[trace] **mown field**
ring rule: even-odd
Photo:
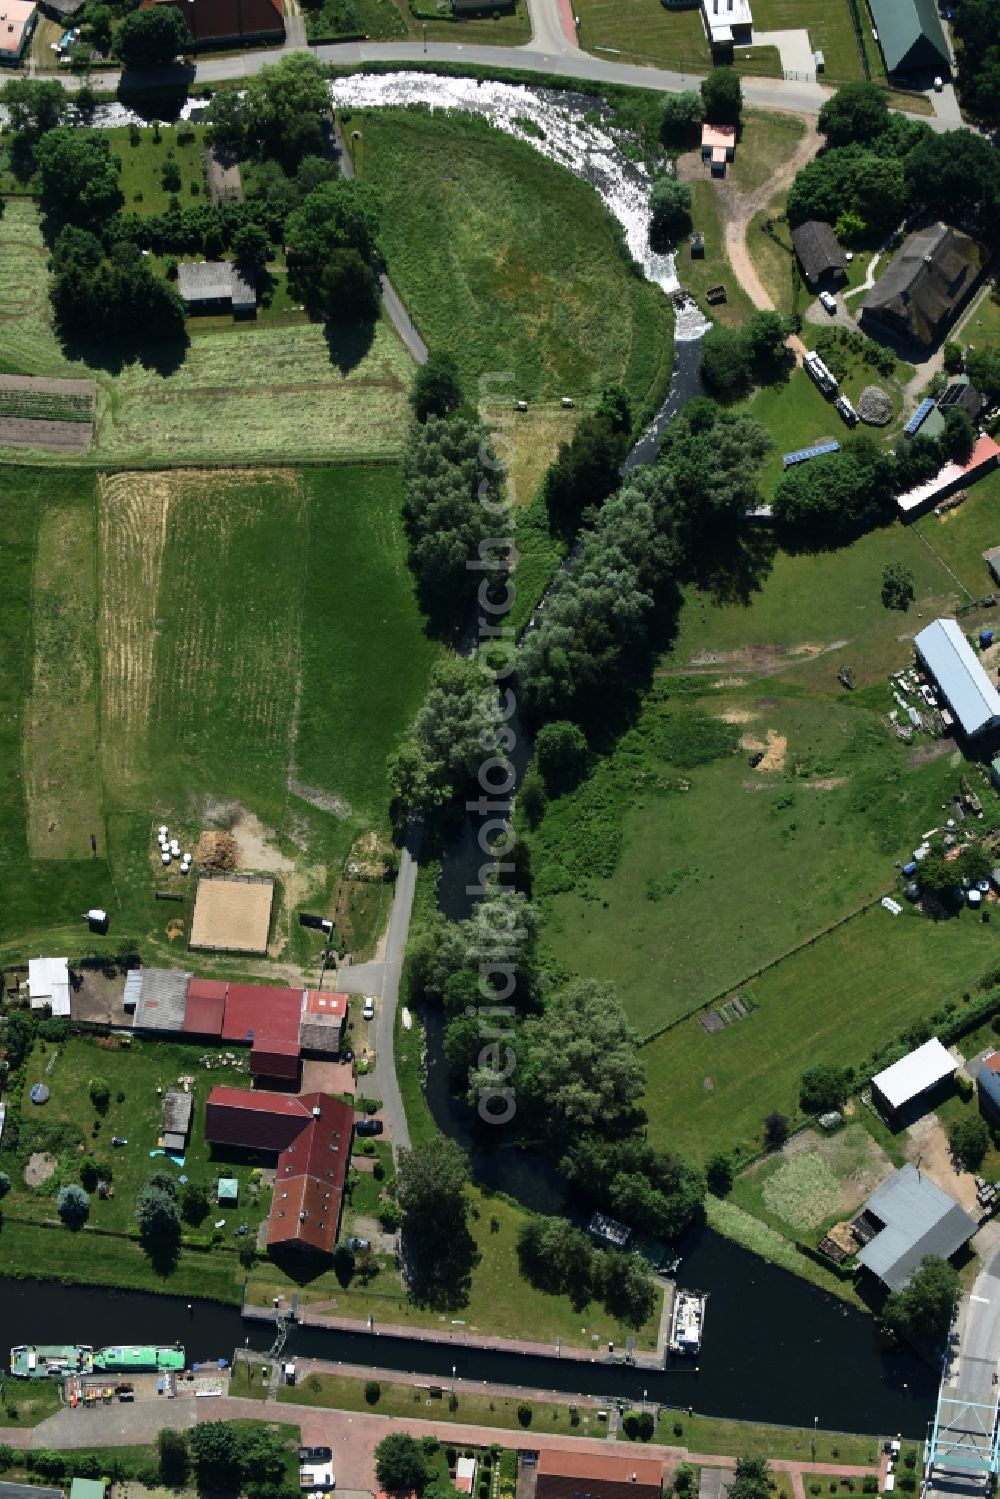
[[[580,45],[588,51],[601,55],[618,54],[623,61],[641,62],[704,75],[711,70],[711,57],[698,9],[669,10],[661,6],[650,7],[644,0],[576,0],[574,10],[579,19],[578,36]],[[736,50],[735,64],[742,73],[781,76],[779,56],[776,49],[765,47],[741,47]]]
[[[423,635],[399,536],[400,481],[394,468],[341,468],[311,471],[125,473],[101,477],[11,469],[5,534],[7,599],[0,631],[0,744],[4,748],[0,849],[11,878],[0,921],[0,942],[15,953],[44,932],[80,951],[89,943],[79,914],[96,903],[112,912],[111,947],[132,936],[148,951],[172,948],[184,930],[189,907],[154,902],[154,886],[174,887],[189,900],[189,886],[153,861],[153,826],[166,817],[191,844],[205,826],[248,817],[261,823],[250,857],[279,876],[279,902],[285,916],[308,896],[329,903],[354,838],[385,826],[388,798],[385,758],[416,709],[436,650]],[[65,694],[67,662],[78,690]],[[305,940],[293,926],[291,957]],[[98,833],[98,858],[91,857],[90,831]]]
[[[566,170],[548,162],[524,143],[504,136],[481,121],[412,112],[378,111],[350,117],[350,129],[361,129],[364,142],[353,147],[360,175],[377,186],[383,198],[381,242],[390,274],[427,344],[450,352],[457,359],[471,401],[483,399],[478,380],[487,372],[510,373],[514,378],[499,388],[508,399],[550,400],[566,394],[586,402],[609,380],[624,381],[638,407],[670,367],[672,312],[661,292],[630,274],[616,226],[593,191]],[[433,195],[425,191],[428,179],[436,183]]]
[[[938,517],[931,513],[917,521],[914,528],[936,551],[961,585],[975,598],[983,597],[995,591],[995,582],[982,553],[1000,544],[1000,525],[998,521],[998,503],[1000,499],[1000,472],[993,472],[970,489],[962,505]]]
[[[957,773],[946,757],[912,772],[910,751],[889,738],[878,717],[887,710],[885,674],[908,658],[899,631],[916,628],[916,621],[885,610],[880,601],[881,569],[896,557],[913,570],[924,616],[952,602],[951,580],[913,533],[900,528],[872,535],[843,551],[794,558],[781,553],[749,607],[719,604],[691,591],[681,614],[679,635],[634,730],[576,792],[551,804],[534,839],[531,868],[547,909],[546,939],[554,956],[571,970],[615,980],[634,1025],[645,1034],[712,996],[889,886],[894,862],[923,828]],[[725,727],[730,720],[730,736],[713,755],[699,725]],[[855,670],[858,690],[846,694],[835,674],[846,663]],[[770,769],[750,769],[748,753],[771,746]]]
[[[263,320],[255,324],[189,327],[190,340],[183,363],[169,374],[136,363],[115,374],[67,360],[51,327],[47,297],[46,254],[34,206],[15,200],[0,219],[0,373],[92,377],[98,382],[97,421],[87,461],[121,465],[359,457],[394,456],[400,449],[409,421],[407,397],[414,365],[390,326],[379,321],[370,344],[349,332],[335,329],[329,340],[322,326],[303,323],[285,326]]]

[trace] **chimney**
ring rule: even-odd
[[[312,1118],[317,1119],[321,1117],[321,1108],[318,1104],[312,1108]]]
[[[308,1215],[306,1210],[302,1210],[300,1213],[300,1221],[304,1223],[307,1219]]]

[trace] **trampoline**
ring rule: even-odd
[[[30,1092],[30,1098],[32,1102],[37,1105],[41,1105],[47,1102],[50,1096],[50,1090],[44,1083],[38,1082],[31,1087]]]

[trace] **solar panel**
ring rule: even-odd
[[[915,434],[926,418],[934,408],[936,402],[931,398],[925,398],[920,404],[904,427],[904,434],[909,435]]]
[[[829,454],[840,450],[840,444],[836,441],[831,441],[783,455],[783,466],[787,468],[809,460],[815,457]]]

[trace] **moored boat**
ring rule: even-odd
[[[10,1349],[10,1372],[13,1377],[33,1379],[63,1376],[69,1374],[91,1372],[94,1364],[92,1347],[88,1345],[18,1345]]]
[[[163,1371],[182,1372],[185,1366],[185,1350],[180,1344],[167,1346],[145,1345],[111,1345],[100,1349],[93,1355],[93,1369],[108,1372],[124,1372]]]
[[[695,1355],[700,1352],[703,1334],[707,1294],[692,1290],[685,1290],[678,1288],[675,1295],[671,1318],[669,1345],[670,1351],[681,1354]]]

